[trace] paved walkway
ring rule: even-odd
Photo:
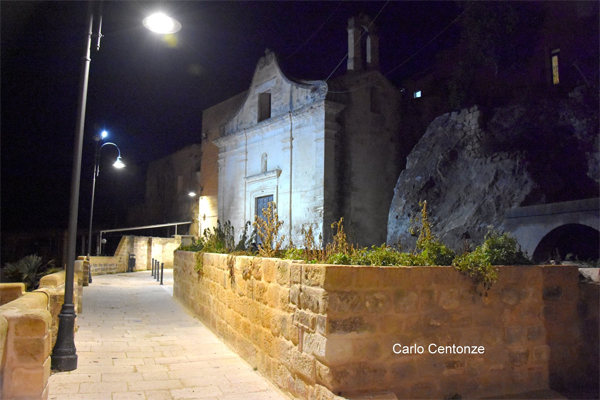
[[[151,276],[150,271],[123,274],[95,276],[91,285],[84,288],[83,311],[77,318],[78,332],[74,335],[78,356],[78,369],[70,372],[54,372],[49,379],[49,400],[89,399],[108,400],[143,399],[152,400],[198,399],[219,400],[290,400],[224,344],[206,327],[172,297],[172,270],[165,270],[164,285],[160,286]]]

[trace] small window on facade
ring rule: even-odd
[[[556,85],[560,83],[559,74],[559,55],[560,49],[556,49],[552,51],[551,61],[552,63],[552,79],[553,85]]]
[[[414,98],[421,98],[421,91],[417,91],[415,92],[414,93]]]
[[[265,120],[271,118],[271,92],[258,93],[258,123]]]

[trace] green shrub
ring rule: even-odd
[[[493,283],[498,280],[496,265],[517,265],[532,264],[532,262],[524,255],[515,239],[511,237],[506,233],[501,234],[496,231],[490,229],[486,235],[485,241],[472,252],[464,254],[455,258],[452,265],[460,271],[472,277],[476,284],[481,284],[486,291],[490,289]]]
[[[201,239],[197,238],[199,239],[192,239],[192,240],[191,244],[187,245],[182,244],[175,250],[188,251],[195,252],[202,251],[204,247],[204,245],[201,240]]]
[[[39,286],[39,282],[42,277],[49,274],[60,271],[62,269],[54,267],[54,260],[51,260],[46,263],[42,263],[42,257],[34,254],[32,255],[28,255],[13,263],[5,263],[3,274],[6,279],[11,282],[21,282],[25,283],[27,292],[35,289]]]
[[[455,252],[440,242],[438,238],[431,231],[432,225],[429,220],[429,216],[427,210],[427,202],[425,201],[419,204],[422,205],[420,223],[420,227],[412,226],[412,233],[419,232],[419,236],[417,240],[415,251],[413,252],[417,265],[429,266],[436,265],[450,265],[455,256]],[[419,219],[415,218],[414,223],[418,223]]]

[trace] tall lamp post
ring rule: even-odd
[[[77,369],[77,355],[74,340],[74,325],[76,316],[73,298],[74,265],[76,250],[77,224],[80,183],[83,139],[89,74],[89,68],[91,60],[90,52],[94,17],[94,2],[90,1],[87,16],[87,29],[84,55],[82,59],[76,128],[74,146],[73,167],[71,183],[68,231],[67,258],[65,280],[64,303],[58,316],[59,324],[56,343],[52,351],[51,362],[52,368],[59,371],[71,371]],[[181,29],[181,24],[161,13],[158,17],[144,19],[144,26],[157,33],[174,33]],[[100,8],[97,41],[97,50],[100,46],[102,17]]]
[[[92,233],[93,219],[94,205],[95,191],[96,179],[99,174],[99,167],[100,151],[104,146],[111,145],[117,148],[118,152],[118,156],[116,160],[113,165],[114,168],[121,169],[125,167],[125,165],[121,159],[121,155],[119,147],[115,144],[111,142],[107,142],[100,145],[100,141],[108,135],[104,130],[101,135],[94,136],[96,143],[95,160],[91,202],[90,217],[89,228],[88,245],[88,249],[87,254],[89,258],[91,255],[91,249]],[[91,272],[90,270],[90,282],[92,281]]]

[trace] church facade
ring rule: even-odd
[[[332,81],[295,81],[287,78],[280,68],[275,54],[268,51],[259,61],[248,91],[205,111],[203,115],[203,144],[201,178],[202,193],[199,216],[201,230],[215,226],[217,220],[230,221],[238,233],[247,221],[253,222],[270,201],[276,203],[279,219],[285,223],[280,232],[297,245],[302,245],[301,229],[311,225],[316,236],[321,234],[325,243],[332,238],[331,224],[342,217],[350,241],[365,246],[382,244],[386,238],[388,212],[399,171],[398,120],[398,91],[378,70],[378,35],[365,16],[349,19],[349,45],[348,74]]]

